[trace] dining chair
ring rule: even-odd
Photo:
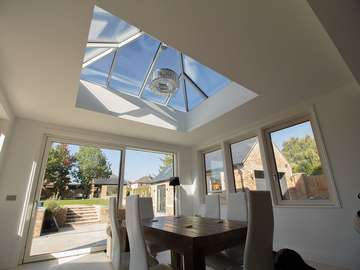
[[[248,208],[247,206],[246,193],[245,191],[238,191],[235,193],[228,193],[227,206],[227,219],[240,221],[247,222]]]
[[[150,219],[154,218],[153,202],[152,197],[140,197],[139,200],[140,215],[141,219]]]
[[[210,267],[216,270],[235,269],[240,269],[243,263],[243,255],[245,243],[234,247],[212,255],[206,256],[206,264]],[[234,193],[229,193],[227,203],[227,213],[226,218],[230,220],[247,221],[247,205],[246,196],[245,192],[242,191]]]
[[[126,204],[126,225],[128,236],[130,248],[130,257],[129,270],[170,270],[174,269],[167,265],[159,264],[155,266],[150,266],[148,260],[148,255],[145,242],[140,214],[139,199],[139,195],[132,195],[127,197]]]
[[[247,222],[247,217],[248,211],[247,207],[246,192],[244,191],[239,191],[235,193],[229,193],[227,203],[227,219],[232,220],[236,220],[244,222]],[[230,259],[235,261],[242,266],[243,262],[243,258],[245,243],[243,243],[232,248],[226,249],[224,252]]]
[[[220,198],[219,194],[212,194],[210,195],[206,195],[205,198],[205,212],[204,217],[211,218],[220,219]]]
[[[152,197],[139,197],[139,203],[140,215],[141,219],[153,219],[154,217],[153,202]],[[146,240],[146,244],[151,255],[155,257],[156,257],[158,253],[166,250],[168,250],[156,244]]]
[[[109,211],[111,231],[111,240],[112,244],[111,253],[111,261],[114,269],[117,270],[127,270],[129,266],[129,262],[130,254],[127,252],[122,252],[121,245],[121,226],[118,219],[117,210],[117,198],[115,197],[110,197],[109,202]]]
[[[244,270],[273,270],[274,268],[273,251],[272,253],[273,245],[273,241],[274,221],[272,204],[270,192],[268,191],[249,191],[246,193],[248,202],[248,226],[245,246],[244,255]]]

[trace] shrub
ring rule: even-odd
[[[48,213],[52,215],[53,215],[58,208],[61,208],[59,202],[58,202],[55,200],[49,200],[46,205],[46,211],[50,212]]]
[[[54,216],[59,226],[61,227],[65,224],[66,220],[67,208],[62,207],[58,201],[54,200],[49,200],[46,204],[45,217],[50,220]]]

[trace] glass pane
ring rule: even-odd
[[[231,151],[234,177],[236,190],[242,190],[245,188],[252,190],[267,190],[266,185],[264,174],[264,170],[260,152],[259,145],[257,137],[252,138],[248,139],[230,145]]]
[[[96,6],[94,6],[93,16],[90,27],[88,39],[89,42],[120,42],[125,40],[139,31],[135,26],[130,25],[124,21],[108,12]]]
[[[171,97],[169,104],[172,108],[183,111],[186,111],[186,107],[184,97],[184,90],[183,83],[184,85],[184,80],[180,80],[180,84],[179,82],[180,88],[173,97]]]
[[[79,77],[83,80],[84,80],[104,85],[106,85],[108,76],[114,56],[114,52],[111,53],[101,58],[97,61],[82,69],[81,76]]]
[[[179,52],[176,50],[170,47],[163,46],[154,68],[154,71],[161,68],[167,68],[172,70],[176,72],[179,76],[181,72],[180,63]]]
[[[85,53],[83,62],[86,62],[91,59],[104,52],[110,48],[86,48],[85,51]]]
[[[168,96],[164,96],[156,94],[149,89],[147,86],[144,90],[142,97],[143,98],[146,100],[158,103],[165,104],[167,97]]]
[[[276,131],[270,133],[273,149],[281,194],[284,200],[325,200],[329,199],[328,183],[326,177],[323,172],[320,158],[310,121],[301,123]]]
[[[115,65],[113,70],[111,79],[109,83],[110,88],[135,95],[138,95],[139,92],[157,49],[159,45],[159,42],[148,35],[144,35],[118,50],[115,61]]]
[[[200,104],[200,103],[206,99],[196,88],[194,85],[187,80],[185,80],[187,97],[188,105],[189,112],[190,111],[192,110]]]
[[[174,49],[170,47],[163,47],[153,69],[153,72],[161,68],[166,68],[170,69],[174,71],[179,75],[180,71],[179,52]],[[144,90],[143,96],[142,97],[147,100],[163,104],[167,101],[167,96],[158,95],[150,90],[150,86],[152,77],[151,73],[147,84],[147,85]]]
[[[207,186],[207,193],[221,192],[225,190],[224,173],[223,159],[222,150],[221,151],[220,149],[215,151],[207,153],[204,154],[205,164],[205,174]]]
[[[164,215],[173,215],[173,192],[172,187],[169,186],[169,181],[170,177],[174,176],[174,155],[170,153],[151,152],[149,151],[132,149],[128,149],[127,148],[125,158],[124,184],[122,197],[124,206],[126,203],[126,198],[128,195],[137,194],[142,197],[152,197],[153,204],[153,208],[155,216]],[[165,194],[161,191],[159,204],[165,202],[165,211],[158,211],[158,186],[163,185],[167,186]]]
[[[51,254],[56,252],[73,251],[77,249],[90,248],[100,248],[105,249],[107,238],[106,229],[108,225],[108,213],[109,197],[118,196],[120,168],[120,163],[122,152],[118,150],[60,143],[52,143],[47,160],[45,173],[36,210],[31,245],[30,256],[44,254]]]
[[[188,76],[209,96],[211,96],[215,94],[219,91],[223,89],[230,81],[230,80],[213,70],[201,64],[195,60],[188,56],[184,55],[184,69]]]

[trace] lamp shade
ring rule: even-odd
[[[169,185],[172,186],[179,186],[180,184],[180,182],[179,177],[171,177],[170,180]]]

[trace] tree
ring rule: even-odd
[[[308,135],[302,138],[291,138],[283,143],[283,147],[282,152],[285,157],[290,164],[294,173],[304,173],[308,175],[318,175],[322,173],[321,163],[316,144],[315,139]]]
[[[169,153],[167,153],[162,157],[160,159],[162,162],[161,166],[160,164],[159,172],[163,171],[166,168],[170,166],[173,166],[174,159],[174,155]]]
[[[93,180],[97,178],[109,178],[112,174],[110,161],[108,163],[107,159],[99,148],[85,146],[81,146],[78,152],[75,157],[76,157],[76,170],[74,175],[81,184],[84,190],[84,193],[88,196],[90,192],[91,185]]]
[[[44,187],[51,183],[54,185],[54,192],[50,195],[57,199],[60,197],[64,197],[65,195],[66,188],[70,180],[70,176],[72,169],[74,165],[75,158],[71,155],[67,144],[56,144],[55,147],[52,147],[49,153],[45,175],[43,188]]]

